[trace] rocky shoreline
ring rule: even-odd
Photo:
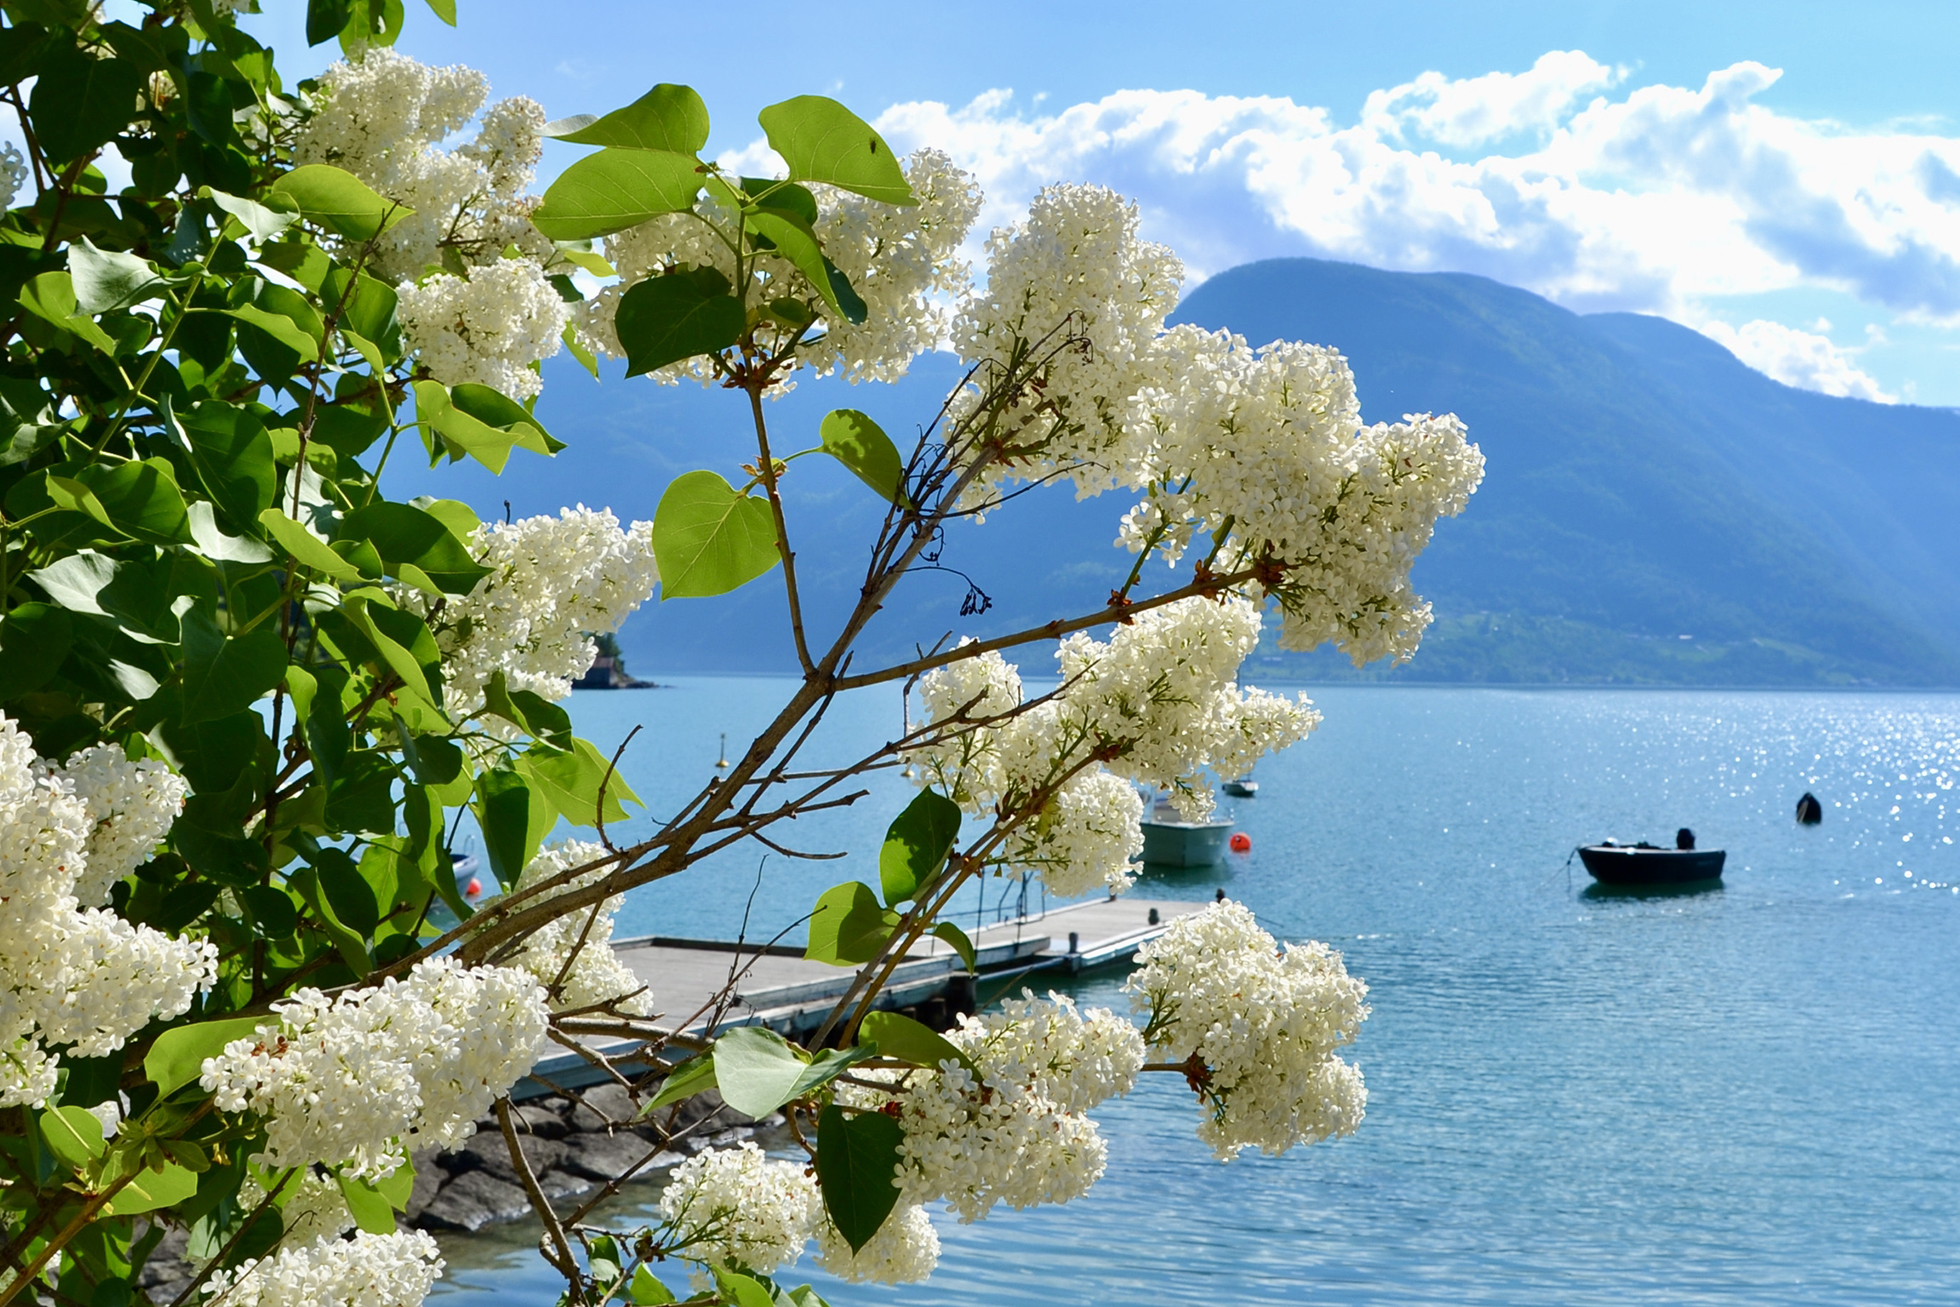
[[[759,1121],[728,1108],[712,1089],[658,1114],[658,1121],[636,1121],[640,1107],[624,1086],[608,1082],[570,1094],[545,1096],[513,1105],[513,1119],[527,1163],[547,1199],[568,1199],[631,1175],[630,1184],[662,1179],[670,1168],[704,1148],[726,1146],[781,1124],[780,1114]],[[529,1216],[532,1211],[494,1114],[476,1121],[477,1134],[454,1151],[431,1150],[413,1155],[414,1183],[406,1209],[398,1218],[403,1227],[439,1232],[467,1232]],[[174,1229],[162,1242],[145,1266],[141,1284],[151,1303],[164,1307],[181,1295],[196,1273],[183,1256],[187,1233]]]

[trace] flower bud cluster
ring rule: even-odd
[[[357,1233],[351,1240],[321,1239],[305,1246],[288,1246],[265,1259],[247,1259],[236,1268],[214,1274],[204,1287],[204,1301],[229,1307],[416,1307],[427,1295],[444,1266],[436,1241],[425,1232],[386,1234]]]
[[[598,653],[590,636],[613,632],[652,592],[659,579],[648,522],[636,522],[624,530],[609,510],[589,510],[582,505],[550,515],[481,525],[469,539],[474,552],[491,571],[470,594],[445,606],[435,635],[443,651],[447,706],[464,717],[480,711],[491,676],[502,670],[510,690],[528,690],[554,702],[570,695],[572,681],[590,669]],[[403,600],[427,613],[428,606],[411,591]]]
[[[272,1008],[277,1017],[203,1063],[201,1082],[222,1111],[254,1113],[264,1121],[267,1145],[254,1162],[271,1169],[316,1164],[344,1167],[343,1173],[364,1178],[386,1177],[400,1166],[405,1151],[432,1145],[453,1146],[473,1134],[475,1118],[532,1067],[545,1038],[547,1016],[542,987],[527,973],[502,967],[463,968],[452,958],[420,962],[405,979],[388,978],[380,987],[328,997],[316,989],[302,989]]]
[[[160,764],[131,764],[117,749],[90,749],[60,770],[37,756],[31,739],[11,719],[0,715],[0,1107],[42,1103],[55,1089],[60,1064],[51,1047],[79,1057],[106,1056],[153,1019],[180,1016],[216,977],[216,948],[209,943],[173,937],[77,901],[83,888],[96,899],[149,853],[182,806],[183,788]],[[92,869],[91,854],[100,848],[103,864]]]
[[[1071,897],[1101,887],[1120,892],[1132,880],[1131,856],[1141,851],[1142,802],[1129,783],[1167,789],[1186,817],[1198,821],[1210,813],[1214,796],[1201,775],[1207,768],[1229,779],[1245,774],[1263,756],[1304,738],[1321,720],[1306,698],[1289,699],[1236,685],[1236,671],[1257,640],[1262,621],[1256,605],[1240,596],[1194,597],[1139,614],[1101,642],[1081,633],[1063,640],[1056,651],[1063,683],[1055,693],[998,722],[1022,702],[1020,677],[994,652],[963,660],[927,674],[919,687],[929,723],[943,727],[913,753],[922,784],[937,785],[970,813],[1012,814],[1051,788],[1054,792],[1009,833],[1001,858],[1012,869],[1040,874],[1055,893]]]
[[[1280,948],[1244,906],[1228,900],[1177,921],[1138,952],[1139,967],[1127,983],[1135,1009],[1148,1015],[1152,1052],[1166,1061],[1192,1063],[1192,1082],[1207,1110],[1198,1133],[1223,1161],[1252,1146],[1274,1156],[1297,1144],[1353,1133],[1363,1117],[1367,1095],[1359,1070],[1337,1057],[1337,1050],[1352,1042],[1367,1013],[1365,983],[1347,974],[1339,954],[1318,943]]]
[[[820,377],[838,372],[851,380],[898,380],[914,358],[947,340],[953,301],[967,291],[970,270],[957,254],[979,210],[980,194],[972,178],[937,150],[921,150],[907,160],[904,170],[919,203],[902,207],[878,203],[829,186],[808,185],[817,203],[816,233],[826,253],[866,305],[866,321],[854,325],[829,309],[818,291],[792,263],[766,251],[750,260],[748,299],[755,304],[788,297],[822,318],[822,328],[797,350],[798,364]],[[583,306],[579,326],[597,349],[613,356],[624,356],[613,325],[620,298],[636,283],[674,268],[713,267],[733,282],[738,275],[733,253],[715,231],[734,232],[740,220],[732,208],[706,195],[687,213],[662,215],[606,239],[606,253],[621,279]],[[708,385],[721,379],[707,360],[697,358],[658,369],[650,375],[667,383],[690,375]],[[784,325],[778,343],[787,343],[796,329]]]
[[[659,1207],[665,1224],[662,1245],[688,1259],[731,1264],[765,1276],[796,1262],[812,1238],[817,1241],[819,1265],[849,1282],[908,1283],[925,1280],[936,1266],[940,1244],[923,1207],[902,1201],[864,1248],[855,1253],[826,1212],[814,1174],[804,1165],[768,1159],[753,1143],[743,1143],[731,1148],[704,1151],[674,1169],[662,1194]]]
[[[549,991],[558,991],[550,1006],[555,1011],[582,1010],[603,1005],[630,1015],[650,1015],[653,1007],[642,983],[610,947],[616,915],[625,898],[615,894],[593,908],[585,908],[546,924],[525,938],[519,950],[505,964],[527,972]],[[601,844],[571,839],[545,848],[523,870],[516,889],[525,890],[563,872],[608,856]],[[611,872],[616,864],[612,863],[579,876],[552,892],[553,896],[589,886]],[[495,895],[479,905],[479,912],[502,898]]]

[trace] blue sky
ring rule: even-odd
[[[1960,406],[1960,83],[1950,71],[1960,44],[1960,6],[1920,4],[1239,4],[773,4],[691,6],[570,0],[555,7],[461,0],[456,31],[415,10],[402,48],[429,62],[466,62],[487,71],[496,95],[529,94],[554,116],[616,107],[657,81],[686,81],[703,91],[717,120],[711,151],[757,157],[755,109],[812,90],[835,95],[878,124],[899,150],[934,144],[978,175],[991,200],[982,223],[1008,222],[1037,186],[1062,178],[1108,183],[1139,199],[1147,232],[1176,246],[1199,277],[1253,258],[1303,253],[1397,268],[1480,272],[1578,308],[1658,312],[1703,329],[1772,376],[1830,392]],[[300,5],[269,0],[259,28],[293,51]],[[550,146],[545,175],[576,156]]]

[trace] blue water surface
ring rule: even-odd
[[[1253,848],[1216,871],[1144,880],[1138,895],[1209,899],[1222,886],[1282,938],[1328,940],[1370,984],[1373,1013],[1354,1052],[1371,1091],[1367,1119],[1353,1139],[1220,1165],[1197,1143],[1192,1098],[1175,1076],[1156,1077],[1096,1113],[1110,1145],[1108,1173],[1083,1200],[965,1225],[936,1215],[945,1253],[931,1282],[901,1290],[848,1286],[798,1267],[833,1304],[1628,1304],[1949,1304],[1960,1291],[1960,854],[1952,785],[1960,771],[1960,695],[1316,688],[1327,722],[1310,740],[1261,766],[1259,798],[1231,805]],[[784,833],[809,851],[850,850],[844,862],[797,863],[732,849],[678,879],[635,892],[620,932],[730,936],[748,915],[751,937],[791,925],[822,887],[855,874],[875,881],[876,844],[910,787],[884,773],[855,807],[799,820]],[[789,692],[785,681],[727,678],[573,698],[578,729],[607,747],[644,722],[622,770],[654,812],[672,811],[712,772],[720,731],[742,745]],[[1599,896],[1568,852],[1583,839],[1668,840],[1681,824],[1730,854],[1725,884],[1712,892],[1670,897]],[[535,1227],[444,1239],[450,1270],[438,1293],[479,1303],[547,1307],[558,1291],[535,1255]],[[898,733],[903,713],[895,692],[839,701],[813,755],[838,760]],[[1084,1001],[1122,1005],[1121,977],[1089,977],[1071,986]],[[1805,789],[1824,801],[1823,825],[1799,829],[1791,812]]]

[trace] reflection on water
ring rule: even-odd
[[[1261,766],[1259,799],[1233,806],[1254,847],[1213,871],[1151,871],[1139,893],[1206,900],[1223,886],[1283,937],[1328,939],[1370,983],[1373,1012],[1355,1054],[1370,1083],[1369,1117],[1353,1140],[1219,1166],[1196,1140],[1191,1096],[1174,1077],[1158,1077],[1097,1113],[1111,1150],[1105,1178],[1079,1202],[963,1225],[941,1219],[942,1268],[925,1287],[884,1291],[810,1277],[833,1303],[1522,1304],[1896,1304],[1950,1301],[1960,1271],[1960,1147],[1953,1126],[1960,1072],[1960,807],[1960,696],[1343,689],[1316,692],[1327,723],[1310,741]],[[712,769],[719,730],[736,737],[783,697],[780,683],[722,679],[652,695],[576,695],[579,728],[606,749],[645,719],[661,749],[628,756],[627,777],[650,804],[677,806]],[[763,863],[754,931],[794,922],[824,885],[854,875],[874,882],[877,842],[908,791],[896,777],[874,777],[864,804],[798,827],[804,846],[853,850],[844,865]],[[1596,894],[1566,854],[1580,841],[1669,839],[1684,824],[1730,856],[1719,890]],[[758,856],[724,854],[708,872],[636,893],[621,933],[731,934],[758,875]],[[475,1303],[546,1307],[556,1296],[522,1229],[444,1242],[453,1266],[443,1292],[470,1289]],[[896,695],[837,705],[837,754],[896,732]],[[1071,981],[1084,1001],[1121,1006],[1120,975]],[[1824,824],[1800,829],[1790,814],[1806,789],[1824,801]],[[983,914],[1014,887],[991,884]]]
[[[1579,892],[1579,898],[1586,901],[1639,900],[1686,897],[1723,892],[1724,884],[1719,878],[1669,884],[1647,885],[1616,885],[1594,882]]]

